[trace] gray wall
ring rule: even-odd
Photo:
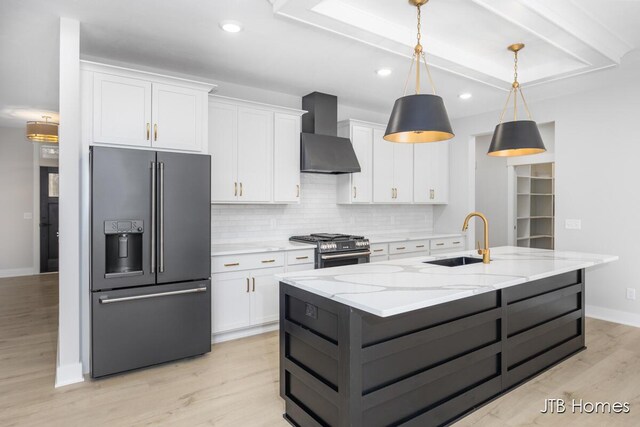
[[[34,178],[33,144],[27,140],[24,134],[24,128],[16,128],[0,127],[0,225],[0,277],[5,277],[17,275],[32,274],[34,270],[33,230],[35,218],[33,194]],[[33,219],[24,218],[25,213],[32,213]]]
[[[476,202],[475,209],[485,214],[490,221],[489,236],[490,246],[492,247],[508,245],[507,231],[508,217],[508,193],[507,158],[486,156],[491,140],[491,135],[485,135],[476,138],[476,168],[475,172],[476,186],[475,194]],[[476,241],[483,243],[483,228],[481,222],[477,222],[475,229]]]

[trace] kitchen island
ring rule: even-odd
[[[492,248],[492,262],[450,267],[424,263],[437,257],[422,257],[285,274],[280,277],[280,393],[286,403],[285,417],[293,426],[433,426],[449,424],[490,400],[585,348],[584,312],[585,268],[617,260],[614,256],[510,247]],[[450,258],[475,255],[472,250],[437,258]]]

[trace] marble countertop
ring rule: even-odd
[[[491,263],[487,265],[480,263],[456,267],[446,267],[422,263],[429,260],[466,256],[478,257],[476,251],[469,250],[438,256],[427,256],[339,267],[282,274],[276,276],[283,282],[304,290],[381,317],[387,317],[455,300],[544,278],[617,260],[618,256],[571,252],[566,252],[505,246],[491,249]]]
[[[281,240],[279,241],[272,241],[233,243],[213,243],[211,249],[211,256],[233,255],[254,253],[287,251],[305,249],[313,249],[315,245],[295,242],[291,242],[287,240]],[[462,236],[462,233],[452,233],[448,234],[444,233],[418,232],[408,232],[403,232],[367,235],[371,244],[419,240],[433,239]]]

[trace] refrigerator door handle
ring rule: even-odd
[[[160,297],[186,294],[206,292],[208,288],[204,287],[199,287],[190,289],[174,291],[156,293],[152,294],[146,294],[134,296],[117,298],[107,298],[103,297],[99,298],[100,304],[107,304],[128,301]]]
[[[159,192],[160,201],[159,206],[159,213],[160,211],[159,219],[160,223],[159,236],[159,249],[160,253],[159,268],[159,272],[162,273],[164,272],[164,162],[159,162],[160,173]]]
[[[155,273],[156,265],[156,162],[151,162],[151,252],[151,273]]]

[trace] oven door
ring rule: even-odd
[[[326,254],[317,254],[316,268],[327,268],[348,265],[367,263],[370,261],[370,250],[360,250],[356,251]]]

